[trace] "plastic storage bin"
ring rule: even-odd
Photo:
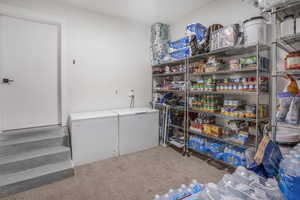
[[[299,34],[300,34],[300,14],[299,12],[299,17],[296,18],[296,33]]]
[[[211,34],[211,43],[210,50],[212,51],[228,47],[232,47],[236,45],[238,41],[239,31],[239,26],[238,24],[234,24],[223,28],[216,31]]]
[[[258,43],[258,42],[262,44],[267,44],[267,25],[265,19],[261,16],[257,16],[259,17],[254,17],[244,21],[243,24],[244,34],[244,38],[245,44],[246,46],[250,45],[254,45]]]
[[[281,26],[281,37],[287,36],[295,34],[295,19],[294,15],[288,15],[290,16],[286,16],[280,26]]]

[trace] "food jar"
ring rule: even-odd
[[[285,59],[285,69],[288,70],[300,69],[300,52],[294,52],[296,53],[291,53],[288,55],[287,56]]]
[[[285,17],[284,16],[284,21],[282,22],[280,26],[281,26],[281,37],[287,36],[295,34],[295,19],[294,15],[289,15]]]

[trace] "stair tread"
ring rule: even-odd
[[[52,147],[39,149],[33,150],[27,152],[23,152],[18,154],[1,157],[0,158],[0,165],[5,164],[16,162],[38,157],[54,154],[58,153],[67,152],[71,150],[68,147],[64,146],[58,146],[56,147]]]
[[[0,134],[3,136],[15,136],[25,134],[38,134],[42,133],[53,132],[64,131],[64,128],[59,126],[50,126],[48,127],[40,127],[27,129],[13,130],[9,131],[5,131],[2,133]]]
[[[64,137],[66,135],[62,132],[47,132],[47,133],[32,135],[22,137],[18,138],[11,138],[3,140],[0,140],[0,146],[6,146],[11,145],[24,143],[38,141],[49,139],[52,139]]]
[[[39,167],[34,168],[19,172],[5,175],[0,175],[0,187],[6,186],[12,184],[17,183],[35,178],[41,177],[42,176],[47,175],[58,172],[73,168],[71,161],[66,161],[57,163],[53,164],[50,164]]]

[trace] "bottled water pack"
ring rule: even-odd
[[[190,136],[188,146],[196,151],[204,153],[207,153],[212,157],[218,160],[222,160],[230,165],[238,167],[239,166],[246,166],[246,160],[245,151],[241,149],[232,147],[220,142],[215,141],[202,136]]]
[[[279,177],[279,186],[286,199],[291,200],[298,200],[300,196],[300,144],[299,144],[291,150],[287,155],[284,155],[284,159],[282,160],[280,164]]]
[[[158,195],[155,196],[154,200],[177,200],[181,199],[188,200],[198,200],[196,199],[195,199],[202,190],[203,190],[204,186],[201,184],[200,184],[195,180],[193,180],[191,184],[188,186],[187,186],[184,184],[182,184],[180,188],[175,190],[174,189],[170,189],[169,192],[162,196]]]
[[[224,175],[223,179],[217,184],[210,183],[204,186],[200,184],[194,180],[192,184],[188,188],[186,185],[182,185],[179,189],[175,190],[171,189],[167,194],[161,196],[157,195],[155,196],[154,200],[283,200],[284,198],[275,179],[266,179],[257,175],[254,172],[250,171],[243,167],[238,167],[236,171],[232,175],[228,174]]]

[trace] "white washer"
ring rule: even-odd
[[[136,108],[132,109],[127,109],[115,110],[119,115],[119,151],[120,155],[136,152],[152,148],[158,146],[159,142],[159,124],[158,126],[159,119],[159,115],[158,111],[148,108]]]
[[[118,114],[113,111],[101,111],[97,112],[91,112],[70,114],[70,118],[72,157],[73,161],[76,166],[93,162],[113,157],[118,155]]]

